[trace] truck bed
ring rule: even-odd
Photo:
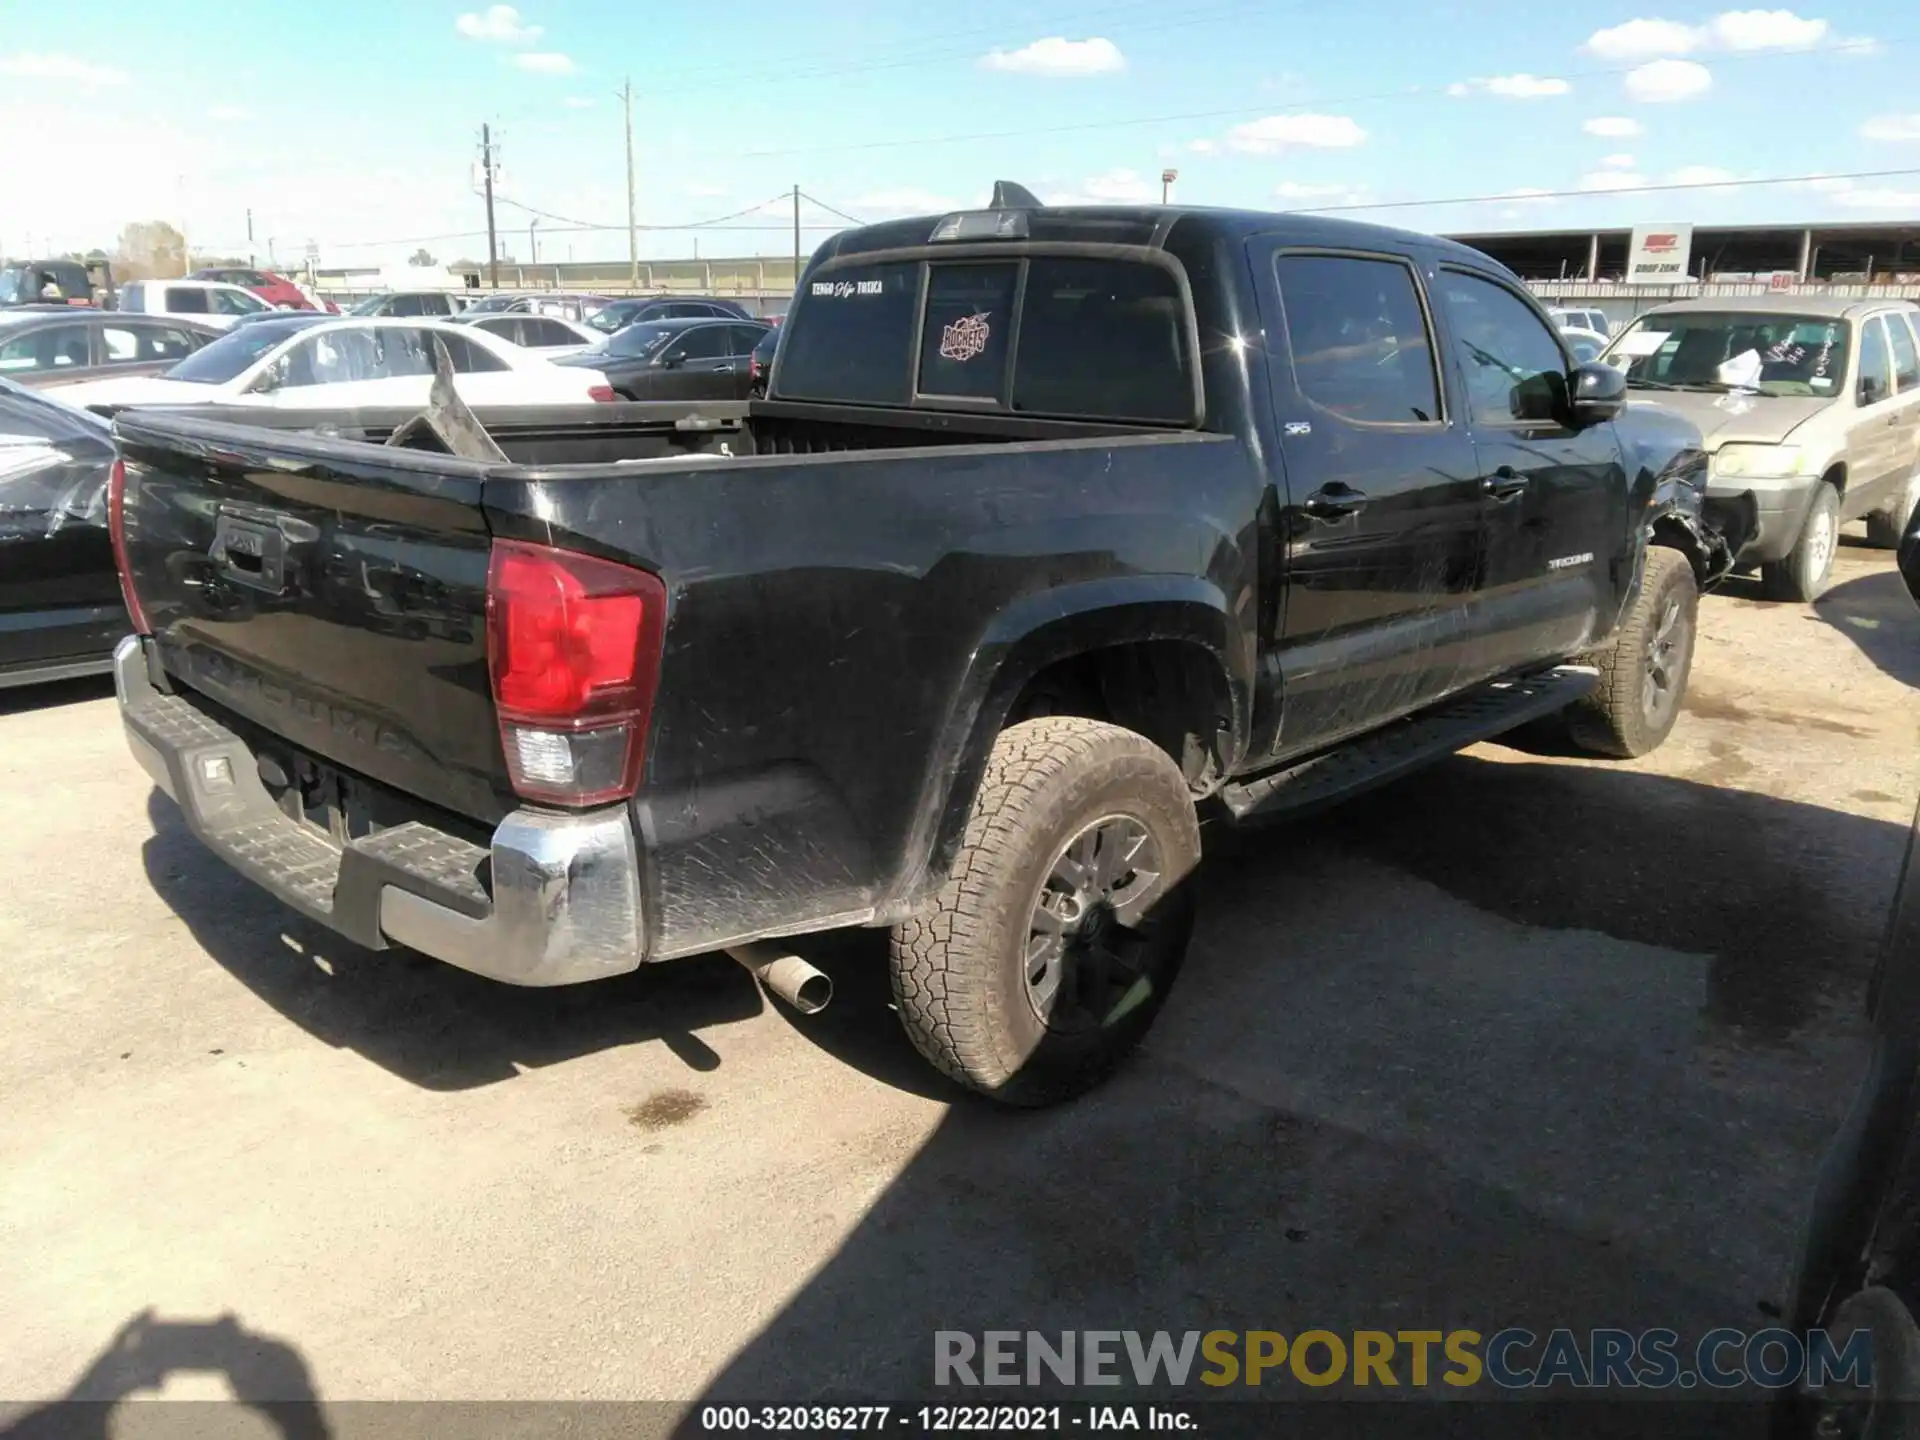
[[[528,419],[489,427],[511,463],[498,465],[305,433],[289,411],[262,426],[143,408],[120,415],[115,433],[126,463],[127,564],[148,618],[155,678],[233,734],[258,736],[275,770],[310,797],[334,785],[336,804],[286,808],[347,842],[416,806],[446,833],[495,826],[523,807],[506,772],[485,638],[489,555],[496,541],[519,541],[603,557],[660,576],[671,599],[642,782],[631,808],[646,851],[650,958],[695,953],[756,936],[875,919],[918,896],[937,837],[955,829],[946,803],[983,713],[1021,668],[1001,663],[1030,633],[1062,629],[1074,613],[1152,615],[1165,606],[1203,612],[1221,650],[1250,675],[1252,644],[1226,627],[1253,624],[1254,540],[1263,476],[1241,440],[1211,433],[970,416],[925,416],[756,402],[735,429],[686,427],[686,407],[598,406],[558,428]],[[215,558],[222,533],[244,531],[270,543],[273,571],[238,574]]]

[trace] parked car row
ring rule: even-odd
[[[83,381],[110,375],[158,374],[222,334],[203,317],[185,318],[59,307],[35,307],[0,310],[0,375],[32,387]]]

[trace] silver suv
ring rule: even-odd
[[[1681,413],[1701,428],[1711,460],[1707,510],[1752,502],[1760,525],[1739,558],[1743,566],[1759,565],[1766,591],[1775,598],[1810,602],[1828,583],[1842,523],[1865,518],[1871,542],[1895,547],[1920,501],[1920,307],[1905,299],[1869,300],[1785,295],[1677,301],[1639,315],[1600,357],[1626,370],[1629,387]]]

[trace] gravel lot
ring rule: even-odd
[[[157,1377],[98,1358],[142,1311],[168,1395],[226,1395],[229,1383],[292,1398],[806,1398],[827,1389],[924,1390],[936,1329],[1644,1326],[1758,1328],[1779,1302],[1818,1152],[1859,1074],[1859,1000],[1920,786],[1920,625],[1885,554],[1850,545],[1818,607],[1764,605],[1742,581],[1707,599],[1688,715],[1663,751],[1636,765],[1571,760],[1544,742],[1483,746],[1324,818],[1251,836],[1210,833],[1202,925],[1180,989],[1139,1061],[1097,1098],[1062,1111],[1010,1117],[955,1098],[919,1063],[889,1015],[874,936],[833,937],[812,947],[840,986],[833,1009],[810,1021],[770,1008],[731,961],[689,961],[583,990],[514,991],[427,961],[361,952],[295,917],[204,854],[126,754],[110,692],[98,683],[0,695],[0,1017],[0,1335],[0,1397],[109,1396]]]

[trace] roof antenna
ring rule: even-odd
[[[996,210],[1037,209],[1045,208],[1044,204],[1027,189],[1014,182],[1002,180],[995,182],[989,208]]]

